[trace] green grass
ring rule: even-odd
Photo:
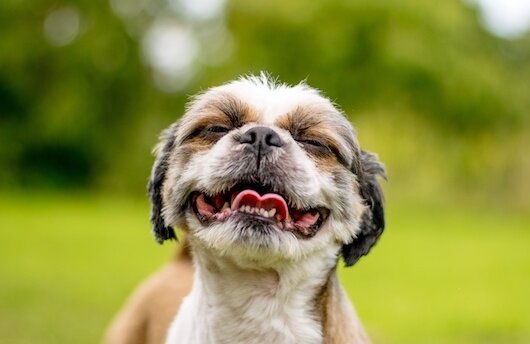
[[[342,269],[341,276],[365,324],[376,342],[389,343],[401,342],[406,343],[530,343],[530,249],[530,218],[526,216],[508,215],[497,212],[423,206],[413,206],[389,210],[388,229],[372,252],[351,269]]]
[[[444,207],[403,203],[389,200],[387,231],[370,255],[364,258],[353,268],[341,269],[341,277],[366,327],[376,343],[530,343],[530,219],[528,214],[504,213],[500,211],[466,210],[456,205]],[[97,343],[106,325],[136,284],[157,268],[173,254],[175,244],[155,245],[149,230],[147,201],[108,196],[66,196],[3,194],[0,200],[0,343]]]

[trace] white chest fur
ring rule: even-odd
[[[191,293],[185,298],[176,318],[170,328],[166,343],[223,344],[301,343],[314,344],[323,342],[320,314],[316,310],[316,299],[326,281],[329,271],[335,264],[335,256],[328,251],[300,262],[293,266],[288,266],[273,270],[257,270],[242,268],[228,260],[210,257],[207,253],[199,252],[195,254],[196,275]]]

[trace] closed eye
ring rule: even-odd
[[[310,139],[300,139],[296,141],[301,145],[302,149],[303,148],[310,153],[321,155],[325,155],[327,156],[332,155],[336,157],[339,162],[345,166],[348,166],[348,161],[340,151],[333,145],[328,145],[318,140]]]
[[[319,141],[315,140],[308,139],[306,140],[298,140],[299,143],[303,146],[307,148],[311,148],[315,149],[326,150],[326,151],[331,152],[331,149],[325,144]]]
[[[216,133],[221,134],[228,133],[230,130],[231,129],[225,126],[215,125],[209,125],[204,128],[204,131],[212,133]]]
[[[231,130],[229,127],[221,125],[215,124],[209,124],[211,125],[202,126],[198,127],[194,130],[188,135],[184,138],[183,142],[193,139],[199,136],[215,141],[226,134]]]

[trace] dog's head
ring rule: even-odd
[[[385,171],[375,156],[360,149],[352,127],[342,113],[316,90],[302,84],[292,87],[277,84],[263,76],[247,77],[209,90],[193,99],[181,119],[163,132],[160,142],[156,149],[156,160],[148,187],[152,205],[151,219],[157,242],[175,238],[174,226],[187,231],[192,242],[222,255],[235,255],[256,260],[267,258],[296,260],[304,258],[318,250],[332,247],[338,256],[340,249],[347,265],[353,264],[374,245],[384,228],[384,219],[382,195],[377,179]]]

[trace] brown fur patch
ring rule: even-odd
[[[337,274],[334,268],[330,274],[327,282],[323,289],[317,304],[321,314],[324,344],[366,344],[370,342],[356,313],[348,298],[338,280]]]
[[[191,108],[184,116],[181,120],[181,125],[184,130],[178,134],[182,138],[179,143],[186,143],[191,142],[199,138],[206,141],[215,142],[219,135],[210,135],[204,130],[210,126],[222,126],[230,130],[240,127],[247,123],[260,121],[260,115],[252,108],[247,104],[229,95],[226,95],[218,99],[212,100],[198,107]]]
[[[302,135],[305,131],[314,126],[321,125],[324,119],[314,112],[317,111],[315,108],[306,106],[307,107],[298,106],[295,110],[291,112],[279,117],[276,122],[277,126],[286,130],[290,132],[293,137],[298,137]]]
[[[143,283],[134,293],[120,312],[114,319],[105,336],[104,343],[109,344],[161,344],[165,343],[167,332],[181,304],[182,299],[191,291],[193,271],[189,250],[185,245],[178,257],[169,263]]]
[[[349,168],[350,157],[351,152],[345,150],[345,143],[340,142],[345,140],[334,129],[334,119],[338,114],[333,113],[328,116],[323,115],[323,111],[330,112],[328,109],[320,109],[316,107],[307,106],[303,107],[299,106],[292,112],[280,117],[276,123],[279,127],[289,131],[295,140],[302,144],[304,148],[315,162],[322,170],[330,172],[342,166]]]
[[[331,173],[339,170],[345,168],[339,162],[337,158],[331,153],[322,152],[317,150],[311,149],[305,149],[309,152],[309,156],[315,163],[321,171]]]
[[[233,127],[239,127],[247,123],[254,122],[259,122],[261,117],[258,112],[246,103],[241,100],[236,98],[228,94],[226,94],[218,100],[211,102],[210,106],[215,109],[216,109],[226,116],[230,121]]]

